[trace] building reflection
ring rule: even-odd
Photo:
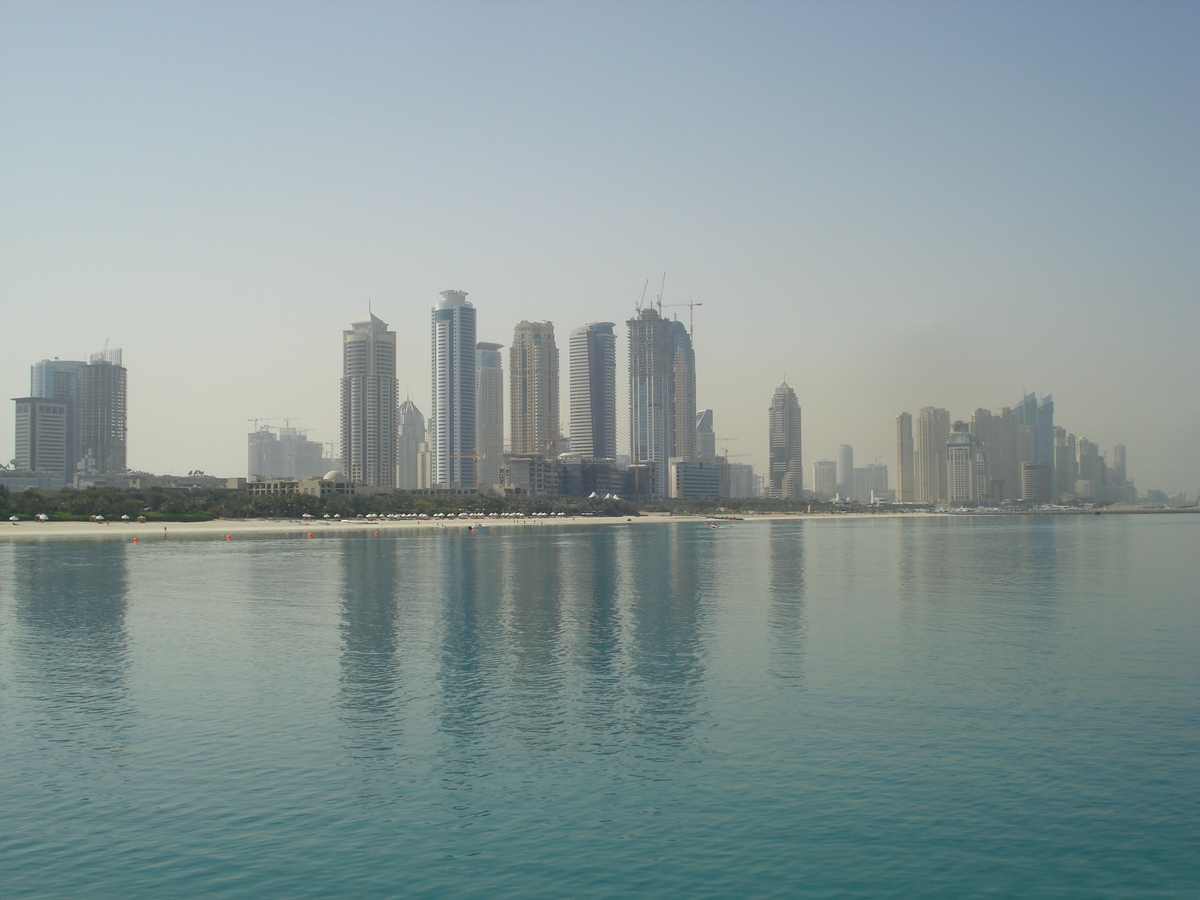
[[[448,772],[466,772],[506,714],[501,693],[500,660],[503,652],[499,583],[505,562],[507,540],[492,541],[489,535],[449,533],[433,543],[430,557],[437,599],[440,639],[435,668],[439,702],[436,728],[448,740],[447,757],[442,761]]]
[[[806,630],[804,526],[793,523],[772,523],[768,526],[770,579],[769,584],[770,601],[768,613],[769,643],[769,671],[773,677],[796,681],[803,679]]]
[[[699,576],[699,555],[709,549],[705,541],[712,537],[700,530],[703,526],[641,527],[627,543],[631,623],[627,666],[628,720],[631,728],[640,738],[673,745],[685,740],[699,722],[696,710],[704,673],[701,622],[703,584]]]
[[[401,682],[397,640],[397,542],[388,540],[346,539],[340,546],[342,575],[339,630],[341,641],[339,701],[342,720],[353,727],[352,752],[371,753],[391,750],[398,738],[397,697]]]
[[[34,542],[16,545],[12,553],[15,619],[19,629],[15,653],[14,682],[33,699],[41,715],[35,727],[43,730],[42,740],[74,744],[93,751],[122,750],[134,711],[128,687],[130,642],[126,626],[128,598],[128,545],[124,542],[64,544]]]

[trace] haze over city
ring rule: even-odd
[[[29,365],[43,358],[85,359],[111,341],[129,369],[129,468],[166,473],[244,474],[250,418],[288,417],[317,441],[337,443],[343,330],[370,308],[397,332],[399,391],[429,411],[431,307],[444,289],[466,290],[478,313],[478,339],[509,345],[516,322],[552,320],[563,349],[570,330],[593,320],[618,322],[618,377],[625,377],[626,325],[648,279],[652,300],[666,271],[664,303],[695,303],[697,405],[714,409],[717,434],[763,471],[771,393],[786,377],[803,407],[805,460],[829,458],[846,442],[862,462],[894,463],[893,416],[933,405],[966,419],[974,408],[1012,406],[1027,392],[1053,393],[1058,423],[1108,449],[1124,443],[1137,486],[1194,493],[1200,485],[1198,242],[1200,14],[1193,4],[594,4],[13,4],[0,9],[0,162],[6,175],[2,195],[0,377],[11,398],[29,393]],[[0,453],[7,460],[14,442],[12,410],[0,417]],[[629,443],[623,408],[619,444]]]

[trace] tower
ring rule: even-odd
[[[559,361],[552,322],[522,322],[515,326],[513,343],[510,350],[510,368],[511,448],[513,453],[538,453],[550,459],[557,455],[557,443],[560,432],[559,405]]]
[[[704,409],[696,413],[695,440],[695,450],[696,458],[704,462],[715,463],[716,459],[715,435],[712,409]]]
[[[476,420],[476,386],[475,363],[476,341],[476,311],[463,291],[446,290],[432,312],[432,400],[430,434],[431,476],[434,484],[446,487],[471,487],[475,486]]]
[[[915,447],[915,480],[915,501],[923,503],[937,503],[946,501],[946,451],[950,434],[949,414],[947,410],[933,407],[925,407],[919,411]]]
[[[500,483],[500,470],[504,448],[503,441],[503,378],[501,344],[481,342],[476,344],[476,424],[477,462],[476,483],[481,486],[492,486]]]
[[[398,407],[397,489],[410,490],[421,487],[419,475],[419,456],[422,446],[426,441],[425,417],[409,398]]]
[[[615,459],[617,455],[616,416],[616,339],[611,322],[588,324],[572,331],[570,337],[570,436],[572,453],[595,459]]]
[[[910,413],[905,412],[898,414],[895,419],[896,461],[896,502],[913,502],[915,498],[914,483],[914,452],[912,418]]]
[[[106,349],[90,356],[87,363],[80,361],[42,360],[31,367],[31,397],[17,399],[17,458],[20,465],[33,466],[70,481],[75,474],[96,475],[118,474],[126,471],[127,403],[127,373],[122,364],[122,350]]]
[[[382,488],[396,487],[397,423],[396,333],[388,330],[387,324],[369,312],[367,316],[353,323],[350,330],[343,331],[343,376],[341,382],[341,438],[343,466],[350,481]]]
[[[681,322],[664,320],[654,308],[645,308],[627,322],[629,334],[631,460],[634,465],[648,465],[653,472],[652,496],[659,499],[665,495],[668,460],[675,457],[691,461],[695,456],[695,362],[690,336]]]
[[[838,492],[845,497],[854,497],[853,481],[854,463],[852,446],[848,444],[841,444],[838,449],[837,462]]]
[[[799,498],[803,492],[801,409],[794,391],[785,382],[775,390],[769,410],[769,496],[773,498]]]

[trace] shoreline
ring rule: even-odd
[[[975,512],[965,513],[927,510],[879,513],[846,512],[696,515],[669,515],[650,513],[639,516],[581,516],[554,518],[491,519],[485,518],[402,520],[381,520],[219,519],[197,522],[146,522],[36,521],[0,522],[0,542],[77,539],[129,540],[147,538],[209,537],[230,540],[238,536],[283,535],[325,536],[354,533],[375,535],[463,530],[472,526],[484,526],[482,530],[516,530],[554,526],[640,525],[684,522],[695,523],[715,522],[726,525],[792,521],[865,520],[877,519],[949,517],[960,518],[1011,517],[1015,515],[1047,516],[1114,515],[1137,515],[1200,512],[1195,509],[1130,510],[1099,511],[1092,510],[1041,512]]]
[[[582,516],[560,518],[420,520],[367,520],[219,519],[197,522],[130,522],[114,521],[99,523],[87,521],[47,522],[23,520],[16,524],[0,522],[0,541],[81,539],[120,540],[191,537],[209,537],[229,540],[241,536],[310,534],[314,537],[355,533],[374,535],[451,531],[482,525],[485,531],[498,530],[511,531],[552,526],[644,525],[670,523],[703,523],[711,521],[729,525],[766,522],[835,519],[865,519],[942,516],[947,514],[924,511],[903,513],[773,514],[742,516],[654,515],[602,517]]]

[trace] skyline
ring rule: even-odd
[[[1108,450],[1124,443],[1137,487],[1196,493],[1200,460],[1198,253],[1200,13],[1186,4],[807,6],[464,7],[300,4],[233,6],[9,4],[0,13],[7,46],[0,62],[0,105],[10,126],[0,138],[0,164],[16,175],[3,186],[1,377],[10,397],[27,396],[29,367],[42,358],[85,358],[107,339],[124,348],[129,377],[129,467],[165,473],[242,471],[249,418],[289,417],[318,441],[338,444],[338,333],[372,306],[397,334],[399,392],[430,416],[427,318],[440,290],[461,286],[478,309],[478,341],[505,342],[518,321],[552,321],[562,336],[587,323],[628,320],[648,278],[651,300],[666,270],[665,304],[695,302],[696,406],[714,409],[715,432],[765,473],[769,392],[786,379],[804,411],[804,458],[831,459],[843,442],[863,461],[894,463],[894,416],[932,405],[965,420],[974,408],[1013,406],[1029,391],[1055,395],[1057,422]],[[628,370],[626,333],[617,329],[618,392]],[[6,460],[15,436],[11,407],[0,423]],[[629,447],[627,416],[618,411],[618,448]]]

